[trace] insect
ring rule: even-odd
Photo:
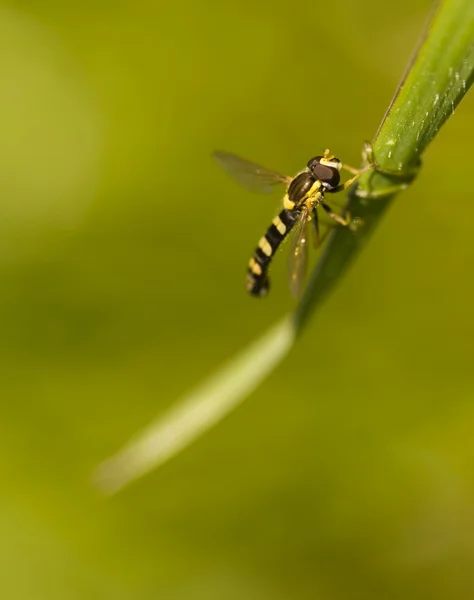
[[[333,194],[347,189],[371,165],[359,170],[344,164],[326,149],[322,156],[316,156],[307,163],[307,167],[293,178],[268,170],[254,163],[230,153],[219,151],[215,152],[214,156],[220,166],[239,183],[250,190],[265,193],[271,192],[275,185],[284,184],[288,187],[283,200],[283,210],[275,217],[260,241],[248,265],[247,274],[247,289],[250,294],[257,297],[265,296],[269,292],[270,282],[268,272],[270,263],[277,249],[291,231],[295,231],[291,246],[288,271],[291,291],[296,298],[300,295],[306,270],[308,238],[308,223],[312,220],[315,245],[319,246],[320,239],[317,208],[322,207],[329,217],[342,226],[349,226],[349,221],[333,211],[325,200],[325,194]],[[340,184],[340,172],[342,168],[354,176],[344,183]]]

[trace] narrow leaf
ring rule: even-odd
[[[377,169],[364,173],[350,193],[346,210],[359,219],[357,227],[336,227],[330,235],[323,253],[310,279],[302,299],[293,316],[281,322],[181,400],[167,413],[142,431],[114,456],[103,463],[96,472],[95,480],[104,491],[112,493],[165,462],[196,439],[245,399],[285,357],[298,334],[302,333],[315,310],[344,274],[351,263],[365,245],[394,197],[413,182],[419,169],[421,155],[459,103],[474,80],[474,0],[445,0],[439,4],[417,50],[404,79],[387,111],[373,143],[373,148]]]
[[[192,442],[219,421],[245,399],[267,376],[281,361],[289,351],[294,341],[294,331],[291,321],[287,318],[275,326],[262,337],[249,346],[235,358],[183,398],[178,401],[168,412],[149,425],[113,456],[100,465],[95,475],[96,484],[106,493],[113,493],[165,462]]]
[[[474,0],[445,0],[438,7],[413,58],[410,69],[399,88],[384,118],[373,143],[374,157],[379,168],[365,173],[350,193],[346,211],[360,219],[360,225],[356,228],[336,228],[329,237],[325,250],[313,273],[301,302],[295,313],[295,325],[299,333],[303,331],[309,319],[336,282],[340,281],[347,269],[367,242],[396,194],[405,189],[414,181],[419,168],[421,155],[443,124],[453,112],[471,85],[474,77]]]

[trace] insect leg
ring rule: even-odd
[[[350,173],[354,175],[360,174],[359,173],[360,169],[358,169],[349,165],[344,164],[343,163],[341,168]]]
[[[363,169],[358,169],[345,164],[344,163],[341,168],[354,175],[360,174],[371,168],[375,168],[376,166],[371,142],[365,140],[362,154],[363,164],[365,165]]]
[[[312,212],[313,234],[313,244],[315,248],[319,247],[322,241],[320,237],[319,226],[319,222],[317,210],[316,208],[313,208]]]
[[[373,168],[373,165],[369,165],[360,170],[357,170],[350,167],[352,173],[356,173],[354,176],[342,184],[341,184],[336,187],[331,189],[327,189],[326,192],[331,193],[337,193],[345,190],[349,188],[362,174],[368,170]],[[347,165],[343,165],[344,169],[348,170]]]
[[[313,221],[316,221],[313,226],[314,227],[313,232],[314,232],[313,239],[313,246],[317,249],[322,246],[329,233],[334,229],[335,225],[331,224],[325,224],[325,230],[322,235],[319,232],[319,224],[318,226],[318,230],[316,234],[316,224],[318,219],[317,210],[315,207],[313,210]]]
[[[341,225],[346,226],[350,225],[349,224],[349,219],[345,219],[333,211],[332,210],[326,203],[322,202],[321,205],[330,218],[331,218]]]

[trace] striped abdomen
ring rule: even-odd
[[[274,219],[264,235],[260,240],[258,246],[249,262],[247,278],[247,289],[253,296],[264,296],[268,291],[269,287],[268,268],[271,260],[276,250],[291,230],[295,223],[299,215],[299,210],[289,210],[283,209]]]

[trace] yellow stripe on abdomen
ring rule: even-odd
[[[265,236],[259,240],[258,246],[267,257],[271,256],[273,251],[271,246]]]
[[[278,215],[273,219],[272,223],[276,227],[278,231],[282,236],[286,234],[287,230],[287,228]]]
[[[249,262],[249,268],[253,274],[257,276],[261,276],[263,272],[261,267],[256,261],[253,257],[252,257]]]

